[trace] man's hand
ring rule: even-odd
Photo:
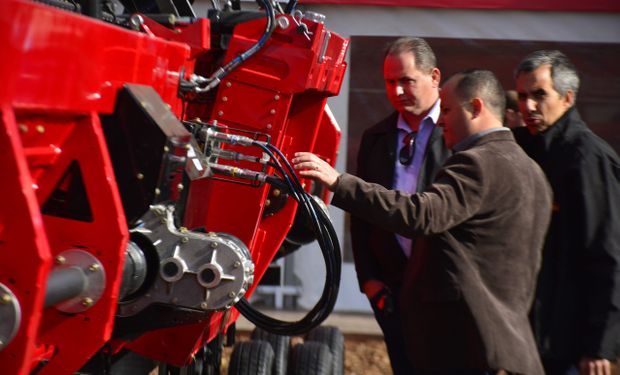
[[[580,375],[611,375],[611,366],[610,361],[606,359],[590,358],[585,357],[581,359],[579,365],[579,369]]]
[[[297,152],[292,160],[295,169],[299,170],[299,174],[303,177],[311,178],[326,185],[328,189],[333,190],[337,179],[340,174],[326,162],[314,154],[307,152]]]

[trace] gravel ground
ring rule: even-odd
[[[349,335],[345,334],[345,374],[350,375],[387,375],[391,374],[391,370],[385,346],[382,337],[374,335]],[[228,363],[232,348],[225,348],[222,363],[222,375],[227,374]],[[249,333],[245,332],[238,332],[236,337],[237,341],[249,340]],[[293,338],[293,343],[300,341],[300,338]]]

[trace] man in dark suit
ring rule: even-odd
[[[531,322],[547,375],[581,374],[586,375],[611,374],[611,365],[620,353],[620,158],[608,144],[592,132],[581,118],[575,104],[580,81],[576,68],[564,54],[556,50],[541,50],[528,55],[516,68],[516,83],[520,108],[527,127],[514,132],[523,149],[543,168],[554,192],[553,214],[543,253],[543,260],[531,315]]]
[[[441,91],[441,113],[438,124],[443,127],[446,143],[455,152],[446,162],[431,185],[421,193],[411,195],[366,182],[349,174],[340,174],[322,160],[310,153],[298,153],[293,161],[301,176],[315,179],[327,185],[334,193],[332,204],[388,230],[412,237],[418,236],[409,262],[403,287],[403,320],[407,352],[418,374],[489,374],[501,370],[521,374],[544,374],[528,320],[528,312],[532,300],[541,257],[541,250],[550,218],[552,193],[543,172],[516,143],[509,129],[502,126],[505,98],[501,85],[490,71],[473,70],[460,73],[448,80]]]
[[[424,190],[433,179],[437,171],[450,154],[443,140],[442,129],[435,124],[439,115],[439,92],[440,74],[433,51],[423,38],[403,37],[388,45],[384,59],[384,77],[387,97],[396,111],[364,132],[357,157],[357,176],[367,181],[377,183],[387,188],[392,188],[411,193]],[[405,352],[399,306],[399,298],[405,266],[412,247],[412,240],[376,226],[353,216],[351,222],[352,247],[359,285],[362,292],[368,297],[378,323],[382,330],[394,375],[410,375],[412,366]]]

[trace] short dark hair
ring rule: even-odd
[[[426,73],[430,73],[433,69],[437,67],[437,59],[431,47],[424,39],[415,37],[402,37],[388,44],[385,53],[384,58],[390,55],[396,55],[402,53],[410,52],[414,55],[416,68]]]
[[[475,97],[480,97],[485,103],[487,107],[498,119],[503,120],[506,102],[505,93],[502,85],[493,73],[488,70],[472,69],[459,72],[455,76],[460,78],[455,86],[455,93],[464,105],[469,106],[471,101]]]
[[[540,50],[532,53],[525,57],[519,64],[515,70],[514,75],[516,79],[522,73],[529,73],[543,65],[550,65],[551,69],[551,76],[554,89],[563,97],[568,91],[572,91],[576,96],[579,89],[580,81],[578,73],[576,68],[566,55],[558,50]]]

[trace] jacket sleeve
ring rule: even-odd
[[[620,167],[618,159],[599,155],[589,155],[590,160],[584,159],[570,175],[573,180],[568,182],[568,186],[574,190],[569,196],[575,197],[575,201],[571,203],[571,228],[576,236],[574,242],[580,261],[577,268],[579,275],[575,275],[583,280],[582,296],[580,302],[586,310],[586,317],[580,330],[584,335],[582,356],[607,358],[614,361],[617,357],[620,341]]]
[[[476,213],[480,208],[485,192],[483,170],[477,156],[462,152],[451,157],[439,172],[436,181],[424,192],[411,195],[392,190],[388,190],[380,185],[368,183],[352,175],[344,174],[339,177],[335,189],[331,204],[351,213],[353,217],[362,217],[379,226],[402,235],[412,237],[418,234],[428,235],[443,232],[461,223]]]
[[[375,257],[369,246],[370,240],[369,238],[372,228],[370,223],[356,216],[350,216],[350,229],[353,257],[358,281],[360,289],[363,293],[362,287],[365,282],[372,279],[383,281],[377,270]],[[368,174],[367,167],[368,164],[367,159],[369,152],[367,152],[371,146],[368,136],[365,133],[362,139],[357,158],[357,175],[361,178],[367,178]]]

